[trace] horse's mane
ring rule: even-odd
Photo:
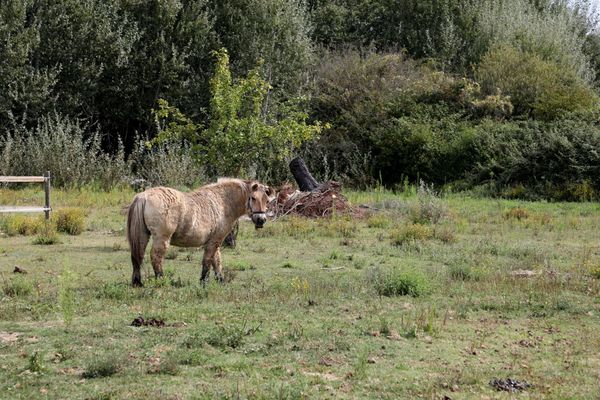
[[[207,190],[211,191],[223,187],[232,186],[236,186],[242,189],[243,193],[247,191],[247,187],[244,181],[240,179],[235,178],[221,177],[215,182],[202,186],[191,193],[196,194],[202,192],[203,190]]]

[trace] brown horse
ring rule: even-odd
[[[132,286],[142,286],[140,270],[150,235],[153,239],[151,253],[151,261],[156,277],[163,276],[162,266],[165,254],[170,244],[183,247],[204,247],[201,280],[207,281],[211,265],[218,280],[223,281],[220,248],[223,240],[231,230],[237,219],[245,214],[250,216],[257,229],[262,227],[266,221],[266,209],[273,192],[271,188],[254,181],[247,181],[236,179],[224,178],[215,183],[206,185],[191,193],[185,193],[166,187],[155,187],[136,195],[128,210],[127,233],[133,267]]]

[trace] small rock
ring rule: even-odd
[[[28,272],[24,269],[17,266],[15,266],[13,272],[14,273],[27,274]]]
[[[372,357],[371,357],[367,359],[367,363],[371,364],[375,364],[376,363],[376,359]]]

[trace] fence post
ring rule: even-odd
[[[49,220],[50,216],[50,192],[51,188],[50,181],[51,177],[50,176],[50,171],[47,171],[45,178],[44,184],[45,194],[45,206],[46,210],[44,211],[46,220]]]

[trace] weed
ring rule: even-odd
[[[165,255],[165,259],[172,260],[176,259],[178,257],[178,253],[179,253],[177,249],[173,247],[170,247],[167,251]]]
[[[367,220],[367,226],[370,228],[376,228],[383,229],[388,228],[390,224],[390,219],[387,215],[380,213],[370,216]]]
[[[288,262],[287,262],[282,265],[281,264],[281,268],[286,269],[291,269],[295,268],[294,265]]]
[[[27,369],[31,372],[37,373],[41,373],[45,371],[46,369],[45,365],[44,364],[44,353],[37,350],[31,354],[31,355],[28,360],[28,365]]]
[[[240,260],[241,261],[233,261],[229,266],[230,269],[235,271],[239,271],[254,270],[257,268],[249,262]]]
[[[291,216],[281,220],[280,228],[282,233],[295,238],[306,238],[315,231],[315,226],[314,222],[307,218],[296,216]]]
[[[423,241],[431,239],[433,236],[433,230],[429,226],[416,223],[412,224],[406,225],[399,228],[395,230],[390,233],[391,241],[393,245],[400,246],[404,245],[404,244],[416,241]]]
[[[594,278],[600,280],[600,264],[596,264],[589,267],[588,267],[590,275]]]
[[[120,251],[122,248],[122,244],[119,242],[114,242],[112,246],[112,250],[116,252],[116,251]]]
[[[22,297],[30,295],[33,291],[33,285],[30,281],[23,277],[19,276],[15,276],[7,282],[4,282],[3,291],[7,296],[12,297]]]
[[[82,375],[83,378],[87,379],[107,377],[111,376],[119,372],[121,364],[121,360],[116,356],[111,354],[112,355],[105,356],[101,358],[92,360],[86,367]]]
[[[358,356],[353,364],[353,368],[351,376],[355,379],[360,380],[366,378],[368,365],[368,354],[366,351],[362,351]]]
[[[390,334],[391,333],[390,324],[389,320],[383,316],[380,316],[379,321],[380,322],[378,331],[383,335],[386,336]]]
[[[393,269],[383,272],[379,268],[375,268],[370,271],[368,278],[379,295],[386,296],[403,296],[408,295],[413,297],[417,297],[426,294],[430,292],[430,286],[427,277],[421,273],[415,270],[402,271],[398,269]]]
[[[100,287],[99,291],[96,297],[101,298],[117,300],[122,300],[126,298],[128,293],[128,288],[123,284],[119,283],[109,282]]]
[[[320,222],[320,226],[325,236],[334,237],[351,238],[355,237],[358,231],[358,225],[348,217],[338,216],[333,216],[328,219],[324,219]]]
[[[449,267],[448,272],[451,279],[458,281],[478,281],[481,279],[482,275],[481,271],[475,269],[469,265],[465,264],[454,264]]]
[[[54,217],[56,225],[57,231],[65,233],[71,235],[78,235],[83,232],[84,228],[85,213],[83,209],[79,208],[63,208],[58,210],[54,213]]]
[[[439,225],[435,227],[433,235],[434,238],[444,243],[449,244],[456,242],[456,238],[454,230],[449,226],[443,225]]]
[[[33,244],[42,245],[50,245],[57,244],[61,243],[60,238],[57,232],[54,224],[50,223],[45,223],[34,240],[33,239]]]
[[[508,220],[513,219],[520,220],[518,221],[525,219],[529,217],[529,213],[526,209],[518,207],[513,207],[505,212],[504,215],[504,219]]]
[[[59,307],[62,314],[64,323],[68,326],[71,324],[75,311],[76,306],[75,291],[75,286],[77,279],[77,275],[65,267],[59,278]]]
[[[424,224],[429,223],[436,224],[449,214],[447,204],[440,199],[438,193],[433,189],[433,185],[428,185],[421,180],[417,189],[417,203],[411,205],[408,210],[409,212],[409,219],[416,224]]]
[[[176,357],[172,354],[167,354],[161,358],[160,362],[156,365],[150,368],[148,371],[149,374],[157,374],[170,375],[174,376],[180,374],[180,369],[178,361]]]

